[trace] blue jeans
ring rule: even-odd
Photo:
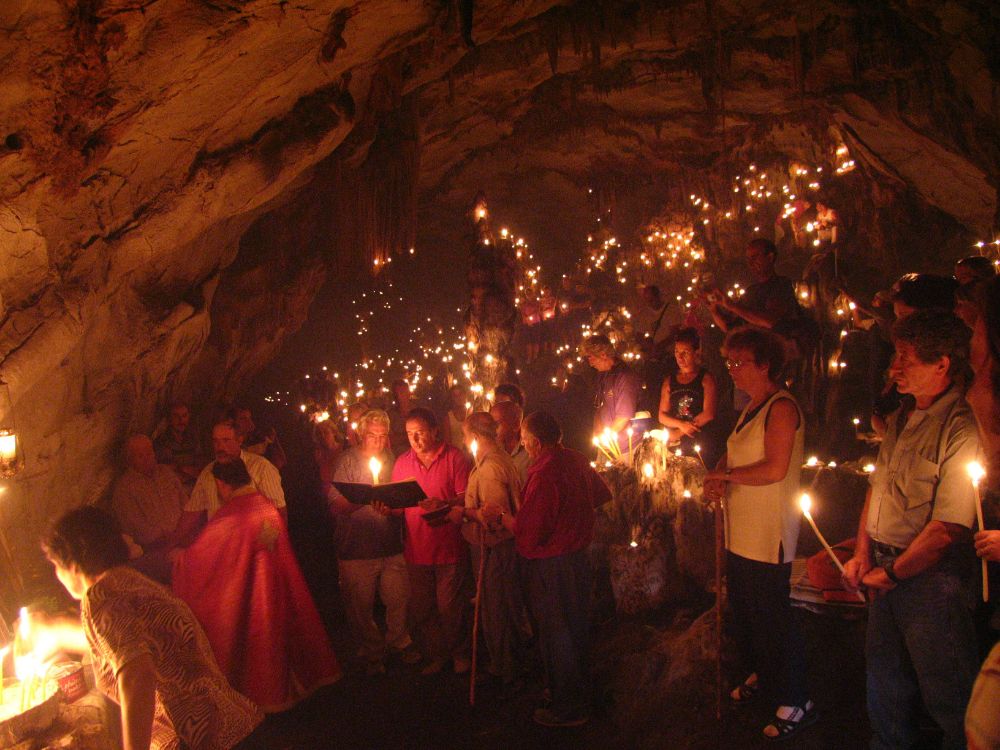
[[[529,605],[538,626],[538,640],[547,680],[552,696],[551,711],[563,718],[576,718],[587,715],[590,709],[589,656],[589,607],[591,588],[591,573],[586,549],[569,554],[549,558],[525,560]]]
[[[944,733],[943,750],[965,748],[964,715],[978,669],[977,649],[968,591],[954,564],[943,561],[931,569],[904,581],[895,588],[872,602],[869,610],[866,648],[867,668],[867,705],[873,733],[871,744],[872,750],[903,750],[913,747],[918,738],[918,712],[921,697],[927,710]],[[892,557],[875,553],[875,566],[881,566]]]

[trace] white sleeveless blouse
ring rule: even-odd
[[[801,516],[797,503],[804,446],[805,420],[793,396],[785,390],[778,390],[765,404],[739,431],[734,430],[727,440],[727,467],[734,468],[755,464],[765,458],[765,424],[772,405],[776,400],[787,398],[795,405],[799,418],[788,469],[784,479],[765,486],[753,486],[729,483],[725,524],[726,548],[739,556],[761,562],[777,564],[794,560]],[[749,409],[744,409],[737,424],[741,424]]]

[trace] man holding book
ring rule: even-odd
[[[409,635],[407,624],[409,585],[407,568],[403,553],[400,516],[380,514],[369,504],[351,504],[332,484],[328,490],[328,503],[336,524],[335,543],[341,588],[350,629],[358,645],[358,657],[363,663],[366,674],[372,676],[385,673],[384,661],[387,651],[398,653],[405,663],[417,663],[421,658]],[[394,458],[389,446],[390,419],[385,411],[374,409],[365,413],[357,423],[359,443],[341,454],[334,471],[334,481],[371,485],[374,480],[371,461],[374,457],[380,464],[378,483],[388,482],[393,470]],[[386,631],[384,635],[374,620],[373,613],[376,590],[386,609]]]

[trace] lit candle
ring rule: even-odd
[[[628,438],[628,446],[630,457],[633,450],[633,444],[632,440],[633,436],[633,431],[632,427],[628,427],[626,431]]]
[[[478,439],[473,439],[470,444],[470,451],[472,455],[473,459],[475,465],[478,466],[478,462],[477,458],[478,452]]]
[[[976,504],[977,521],[980,531],[985,530],[982,506],[981,493],[979,487],[981,481],[985,475],[985,470],[979,462],[973,461],[968,464],[966,468],[972,482]],[[987,560],[984,557],[981,561],[982,571],[982,597],[984,602],[988,601],[989,597]]]
[[[806,518],[820,542],[842,575],[846,573],[843,565],[820,531],[811,515],[811,496],[807,493],[802,493],[799,504],[803,514]],[[865,600],[864,595],[860,592],[856,592],[858,597],[863,603]]]
[[[9,430],[4,429],[0,431],[0,463],[8,464],[13,463],[16,459],[16,435]]]
[[[605,450],[603,446],[601,437],[596,435],[592,439],[592,443],[598,450],[598,460],[603,456],[608,459],[612,458],[611,457],[607,450]]]
[[[707,467],[701,453],[701,446],[698,444],[694,444],[693,448],[701,462],[703,466],[707,472]]]
[[[372,475],[373,485],[379,485],[379,477],[382,466],[382,464],[376,456],[372,456],[369,461],[369,468]]]

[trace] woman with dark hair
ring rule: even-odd
[[[220,666],[233,685],[268,712],[285,710],[317,689],[340,678],[340,670],[320,618],[292,550],[283,518],[271,502],[255,488],[243,461],[216,461],[211,470],[223,505],[211,519],[195,541],[175,558],[172,581],[174,592],[190,606],[204,628]]]
[[[735,385],[751,397],[727,441],[726,452],[705,479],[705,496],[719,503],[726,497],[725,532],[729,601],[737,648],[745,679],[729,694],[735,703],[745,703],[761,691],[770,704],[777,707],[772,722],[762,729],[765,736],[772,739],[788,737],[816,721],[817,712],[807,693],[804,645],[791,609],[789,580],[799,531],[800,513],[796,503],[804,443],[805,420],[792,395],[778,384],[785,358],[782,342],[776,335],[763,329],[741,328],[729,333],[723,350]]]
[[[104,511],[88,506],[63,514],[42,542],[43,549],[69,594],[81,602],[81,620],[34,623],[37,629],[47,631],[53,642],[68,651],[90,652],[99,689],[120,704],[124,750],[171,749],[182,747],[210,750],[264,748],[263,742],[256,729],[263,717],[251,701],[231,688],[216,663],[204,632],[188,606],[161,586],[127,566],[128,550],[116,520]]]
[[[695,445],[698,445],[706,462],[713,464],[718,458],[716,441],[711,429],[716,416],[717,402],[717,389],[715,379],[701,364],[699,353],[700,340],[695,328],[684,328],[677,333],[674,340],[674,356],[679,369],[662,381],[659,408],[659,422],[673,431],[673,436],[678,436],[681,449],[690,455]]]

